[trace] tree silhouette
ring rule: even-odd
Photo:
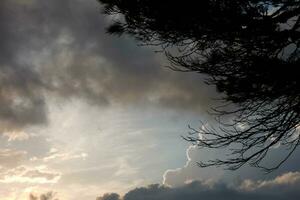
[[[201,131],[192,128],[192,133],[184,139],[196,144],[200,147],[217,149],[229,146],[233,154],[224,160],[211,160],[207,162],[198,162],[201,167],[225,165],[229,169],[237,169],[247,163],[253,166],[269,171],[276,169],[289,157],[299,144],[300,137],[296,130],[300,120],[300,99],[299,74],[296,69],[300,66],[299,56],[300,34],[300,0],[200,0],[179,1],[169,0],[99,0],[103,5],[104,13],[113,17],[111,25],[107,29],[109,33],[119,35],[126,34],[132,36],[144,45],[158,45],[170,61],[170,68],[177,71],[202,73],[208,76],[207,83],[215,85],[218,91],[224,94],[224,105],[213,109],[220,126],[216,127],[207,127]],[[263,161],[267,154],[279,145],[287,148],[287,155],[276,164],[271,166],[266,166]]]

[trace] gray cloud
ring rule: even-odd
[[[220,182],[212,184],[208,184],[203,182],[197,181],[192,182],[179,187],[172,188],[161,185],[151,185],[147,187],[135,188],[124,195],[123,200],[166,200],[164,199],[173,200],[180,200],[184,199],[189,200],[227,200],[251,200],[255,199],[260,200],[277,200],[300,199],[300,193],[298,189],[300,185],[300,177],[299,172],[290,172],[269,180],[264,181],[260,180],[256,181],[248,180],[244,180],[234,187]],[[110,195],[103,195],[108,197]]]
[[[85,1],[61,1],[57,0],[49,1],[44,0],[34,1],[5,0],[0,2],[0,28],[1,32],[0,43],[0,101],[1,105],[0,114],[0,131],[14,129],[20,129],[28,125],[39,125],[47,123],[47,97],[60,97],[63,101],[72,98],[79,98],[96,105],[126,104],[160,106],[173,109],[180,109],[195,112],[206,110],[211,103],[209,96],[213,94],[213,89],[203,86],[202,78],[193,74],[176,73],[160,67],[163,62],[149,49],[138,47],[135,42],[127,38],[117,38],[106,35],[104,29],[107,20],[100,13],[100,7],[95,0]]]
[[[116,193],[108,193],[110,194],[105,194],[101,197],[96,198],[96,200],[121,200],[120,197],[120,195]]]
[[[25,30],[26,24],[31,24],[30,22],[24,23],[27,18],[20,6],[14,5],[15,1],[0,1],[0,10],[1,14],[0,19],[0,28],[1,32],[0,43],[1,43],[0,50],[0,101],[1,105],[0,114],[0,131],[8,129],[17,129],[23,127],[28,124],[42,124],[46,122],[46,113],[45,102],[41,90],[42,83],[37,73],[30,66],[25,63],[18,63],[18,57],[22,52],[27,50],[26,43],[30,41],[33,35],[30,36]],[[27,29],[31,29],[29,25]]]

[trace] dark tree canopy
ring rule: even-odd
[[[186,136],[186,139],[196,144],[200,147],[211,148],[233,147],[232,156],[224,160],[211,160],[207,162],[198,162],[201,167],[226,165],[228,169],[236,169],[247,163],[253,166],[269,170],[277,169],[291,154],[298,147],[300,138],[297,130],[300,120],[300,89],[298,69],[300,65],[300,54],[299,50],[300,42],[300,0],[189,0],[185,1],[163,0],[98,0],[103,4],[105,14],[115,16],[108,28],[109,33],[120,35],[125,34],[132,36],[145,45],[152,45],[159,46],[169,59],[171,68],[175,70],[202,73],[208,76],[207,83],[215,85],[218,91],[224,94],[224,101],[230,103],[215,109],[220,127],[209,127],[204,130],[197,130],[193,129],[193,133],[202,133],[201,139],[198,134]],[[287,149],[287,155],[274,166],[265,166],[262,162],[268,153],[274,149],[279,144]],[[229,117],[234,120],[225,122]]]

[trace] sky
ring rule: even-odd
[[[101,5],[94,0],[0,0],[0,179],[0,200],[92,200],[185,199],[189,200],[200,199],[270,199],[275,200],[296,199],[300,197],[300,163],[298,150],[279,170],[267,175],[256,169],[246,167],[233,172],[217,168],[198,168],[196,161],[217,158],[218,152],[201,150],[181,138],[189,132],[188,125],[202,129],[200,121],[207,123],[214,123],[207,112],[216,102],[212,99],[218,96],[214,87],[203,84],[204,77],[198,74],[176,72],[164,67],[168,64],[163,55],[156,53],[152,47],[142,47],[132,38],[111,36],[105,33],[105,28],[113,18],[101,15]]]

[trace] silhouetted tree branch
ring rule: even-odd
[[[298,69],[300,65],[299,57],[300,35],[300,0],[294,0],[205,0],[199,1],[193,0],[185,1],[163,0],[99,0],[103,5],[105,14],[117,17],[108,28],[108,32],[116,35],[129,34],[145,45],[151,45],[160,46],[170,62],[170,67],[175,70],[196,72],[208,75],[207,83],[215,85],[219,92],[225,94],[224,100],[234,105],[225,106],[214,109],[220,124],[220,128],[208,127],[203,130],[192,129],[194,133],[185,138],[201,147],[216,149],[224,147],[236,147],[232,151],[232,156],[225,160],[214,160],[198,163],[201,167],[225,165],[230,169],[237,169],[246,163],[270,171],[279,167],[291,154],[298,147],[300,138],[297,129],[300,120],[300,93]],[[267,167],[261,164],[268,153],[278,144],[289,149],[285,158],[273,167]],[[225,122],[229,117],[233,123]],[[202,137],[197,137],[200,132]]]

